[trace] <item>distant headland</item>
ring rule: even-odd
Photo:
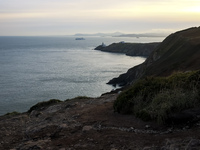
[[[154,32],[150,33],[142,33],[138,34],[136,33],[132,33],[128,34],[120,32],[116,32],[112,33],[96,33],[92,34],[84,33],[77,33],[73,35],[76,36],[98,36],[102,37],[106,36],[119,37],[134,37],[138,38],[143,37],[165,37],[169,35],[168,33],[152,33]]]
[[[160,44],[159,42],[151,43],[125,43],[123,40],[122,42],[116,43],[110,44],[112,45],[107,46],[103,43],[94,49],[96,50],[100,50],[106,52],[119,53],[123,53],[129,56],[140,56],[145,57],[149,56],[154,49]]]

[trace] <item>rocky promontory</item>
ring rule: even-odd
[[[120,42],[118,43],[114,43],[110,45],[106,46],[102,43],[102,45],[100,45],[94,49],[96,50],[100,50],[106,52],[119,53],[123,53],[129,56],[141,56],[145,57],[149,56],[154,49],[160,44],[159,42],[151,43],[130,43]]]

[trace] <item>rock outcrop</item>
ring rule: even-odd
[[[117,85],[115,84],[126,85],[131,84],[138,79],[147,76],[167,76],[174,72],[181,71],[187,71],[196,70],[200,69],[200,27],[193,27],[195,28],[191,28],[184,30],[180,31],[170,35],[160,44],[158,46],[150,55],[146,60],[145,62],[128,70],[127,73],[120,75],[120,76],[109,81],[108,84]]]
[[[149,56],[154,49],[160,44],[159,42],[151,43],[127,43],[122,42],[118,43],[114,43],[108,46],[103,45],[103,44],[95,48],[95,50],[100,50],[105,52],[122,53],[123,53],[129,56],[141,56],[145,57]]]

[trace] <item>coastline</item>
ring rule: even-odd
[[[160,43],[161,42],[144,43],[126,43],[122,41],[122,42],[117,43],[113,43],[107,46],[103,43],[95,48],[95,50],[99,50],[104,52],[119,53],[126,54],[128,56],[135,56],[148,57],[153,51]]]
[[[73,98],[77,96],[85,96],[96,97],[102,95],[100,94],[113,90],[112,86],[106,84],[106,82],[124,72],[134,64],[144,60],[144,58],[137,58],[136,61],[132,58],[122,55],[110,54],[92,50],[96,47],[95,46],[102,42],[102,39],[106,43],[112,43],[122,39],[121,38],[105,37],[87,37],[87,39],[83,41],[77,41],[72,37],[48,37],[2,37],[0,40],[1,44],[0,49],[0,57],[2,62],[0,71],[1,75],[0,81],[1,87],[0,96],[1,94],[0,109],[0,114],[2,115],[14,111],[22,112],[27,111],[30,107],[38,102],[48,100],[54,98],[62,100]],[[115,64],[121,61],[121,66]],[[129,37],[125,39],[128,41]],[[13,45],[9,42],[12,41]]]
[[[0,140],[0,148],[5,149],[11,149],[15,150],[20,149],[54,149],[58,150],[75,149],[109,149],[113,150],[124,149],[140,149],[144,150],[149,149],[161,149],[165,150],[172,149],[200,149],[200,121],[199,119],[192,123],[186,122],[175,124],[160,124],[153,121],[143,121],[131,115],[125,115],[114,112],[113,107],[114,102],[118,96],[118,91],[113,92],[102,94],[102,96],[96,98],[84,97],[79,97],[65,101],[53,100],[45,102],[41,102],[31,107],[28,112],[20,113],[13,113],[2,116],[0,116],[0,127],[2,128]],[[194,111],[192,108],[189,115],[193,115]],[[154,59],[158,59],[161,57],[157,55]],[[195,107],[197,115],[200,113]],[[181,41],[180,43],[185,43]],[[150,58],[154,55],[152,54]],[[146,62],[148,64],[152,64],[150,63]]]

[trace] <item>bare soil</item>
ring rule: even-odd
[[[192,126],[187,126],[175,127],[162,125],[152,122],[145,122],[131,115],[124,115],[113,112],[113,103],[117,96],[117,94],[107,94],[98,98],[80,99],[76,99],[63,102],[50,106],[42,108],[38,110],[34,110],[30,113],[24,113],[12,116],[0,116],[0,150],[10,150],[8,149],[17,150],[92,150],[90,149],[99,150],[141,150],[157,150],[164,149],[162,150],[183,149],[200,149],[200,124],[197,123]]]

